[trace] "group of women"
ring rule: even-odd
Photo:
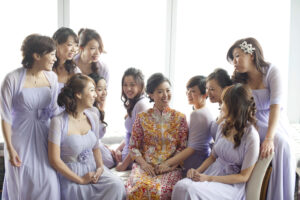
[[[170,108],[171,93],[171,83],[162,73],[155,73],[149,77],[145,86],[143,73],[137,68],[127,68],[122,78],[122,100],[127,113],[125,117],[126,137],[116,150],[112,150],[101,142],[108,124],[105,120],[105,102],[109,80],[109,72],[107,66],[99,60],[100,53],[105,52],[101,36],[93,29],[80,29],[78,36],[72,29],[63,27],[55,32],[52,38],[35,34],[27,36],[22,44],[23,66],[6,75],[1,87],[1,107],[2,129],[5,141],[5,175],[2,199],[172,199],[245,199],[245,186],[259,157],[263,159],[275,152],[272,162],[273,168],[269,184],[267,199],[292,199],[295,185],[295,162],[291,148],[288,125],[281,113],[282,107],[282,91],[279,72],[276,67],[264,60],[262,49],[255,38],[247,38],[236,41],[228,50],[227,59],[235,68],[232,78],[222,69],[216,69],[208,76],[193,76],[186,85],[188,102],[194,107],[188,123],[184,114]],[[113,167],[120,171],[131,169],[131,174],[125,184],[108,170]],[[220,104],[220,114],[216,120],[205,105],[208,96],[211,102]]]

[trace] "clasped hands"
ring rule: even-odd
[[[87,173],[83,176],[81,178],[80,184],[86,184],[93,183],[97,183],[104,170],[104,168],[102,167],[98,167],[100,168],[97,168],[95,172],[89,172]]]
[[[144,162],[144,163],[140,165],[143,170],[149,175],[154,176],[170,172],[171,171],[172,171],[177,168],[178,165],[170,166],[165,162],[155,166],[153,166],[146,162]]]
[[[189,178],[193,180],[194,181],[198,182],[211,181],[211,176],[209,176],[205,174],[200,173],[195,169],[191,168],[193,169],[188,170],[187,174],[187,178]]]

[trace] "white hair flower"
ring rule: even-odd
[[[248,45],[246,41],[243,42],[243,43],[239,45],[242,50],[246,53],[248,53],[252,55],[252,54],[255,49],[255,48],[251,46],[253,45],[249,43]]]

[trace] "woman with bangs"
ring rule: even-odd
[[[76,34],[72,29],[65,27],[61,27],[53,34],[52,39],[55,41],[56,45],[56,54],[57,60],[54,64],[53,67],[53,71],[58,75],[59,92],[64,85],[70,77],[76,73],[81,73],[80,69],[77,67],[73,60],[73,59],[75,55],[78,44],[78,38]]]
[[[52,70],[53,65],[56,60],[55,52],[56,48],[54,42],[50,37],[33,34],[26,37],[22,45],[21,49],[23,57],[22,62],[23,67],[13,71],[6,76],[1,87],[1,107],[2,129],[5,142],[4,154],[5,160],[5,175],[2,196],[2,200],[15,199],[21,200],[34,199],[60,199],[59,183],[55,172],[51,167],[48,160],[47,151],[47,139],[50,121],[50,118],[57,114],[58,110],[56,101],[58,89],[57,76]]]
[[[187,174],[187,178],[180,181],[174,187],[172,195],[172,199],[177,200],[200,199],[218,199],[239,200],[245,198],[245,186],[251,174],[259,155],[259,136],[255,126],[256,121],[255,116],[255,104],[250,89],[241,84],[236,84],[224,90],[221,109],[224,116],[224,121],[219,125],[214,146],[211,154],[198,169],[190,169]]]

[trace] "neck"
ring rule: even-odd
[[[58,67],[64,67],[64,65],[67,60],[65,59],[60,59]]]
[[[36,77],[40,75],[41,74],[43,70],[42,70],[38,67],[37,66],[33,66],[33,67],[27,70],[27,72],[33,76],[37,76]]]
[[[162,113],[165,109],[166,108],[168,107],[159,106],[155,105],[156,108]]]
[[[81,118],[84,114],[84,112],[85,108],[80,106],[81,105],[77,105],[76,114],[77,112],[76,118]]]
[[[254,64],[253,65],[251,68],[252,70],[248,72],[247,72],[249,79],[249,81],[257,80],[259,76],[260,78],[262,74],[260,73],[262,72],[259,72]]]
[[[202,102],[194,105],[194,109],[197,110],[203,108],[205,106],[205,102]]]

